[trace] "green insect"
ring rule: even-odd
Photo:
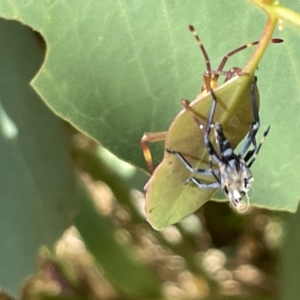
[[[223,70],[229,57],[253,45],[258,45],[257,50],[264,41],[256,41],[237,48],[225,55],[221,62],[216,70],[211,69],[210,61],[206,51],[194,28],[190,26],[191,31],[195,37],[205,59],[206,65],[206,70],[204,74],[204,85],[201,92],[192,103],[182,100],[184,108],[175,118],[167,132],[145,133],[141,140],[141,144],[146,162],[152,175],[146,186],[146,209],[147,219],[154,228],[159,229],[176,222],[195,211],[215,194],[217,186],[212,186],[212,189],[202,188],[197,188],[197,180],[190,179],[194,184],[184,185],[190,177],[191,169],[186,166],[191,165],[193,170],[199,169],[203,170],[207,168],[209,156],[207,151],[203,151],[206,147],[205,142],[199,133],[200,124],[211,123],[207,117],[212,115],[222,126],[222,131],[233,150],[245,136],[253,122],[253,114],[249,113],[253,110],[250,94],[251,86],[253,90],[251,94],[255,99],[255,105],[258,111],[259,99],[257,87],[253,86],[254,78],[253,72],[235,67],[227,71]],[[152,158],[147,142],[153,142],[165,139],[165,152],[163,160],[155,170],[153,165]],[[212,100],[211,92],[212,88],[218,104],[212,110],[211,106]],[[218,79],[222,74],[226,75],[225,81],[221,86],[217,86]],[[279,39],[271,39],[272,43],[279,43],[283,41]],[[208,138],[210,130],[206,128],[206,133]],[[197,123],[191,115],[191,112],[196,117]],[[259,152],[253,151],[254,156]],[[214,174],[211,179],[215,179]]]
[[[270,126],[265,130],[261,141],[258,145],[255,138],[260,126],[260,120],[258,112],[255,93],[256,83],[256,76],[251,87],[251,102],[254,120],[250,127],[247,137],[239,153],[235,154],[228,140],[223,132],[222,124],[218,122],[213,123],[214,115],[217,104],[217,97],[211,89],[212,103],[206,127],[202,124],[194,113],[190,108],[188,103],[186,103],[186,109],[191,111],[198,126],[204,134],[204,143],[208,151],[210,164],[208,169],[202,169],[194,168],[188,161],[179,151],[166,149],[169,154],[174,154],[193,175],[186,180],[185,184],[192,182],[201,189],[212,189],[221,188],[228,199],[239,210],[245,210],[249,205],[248,192],[254,179],[250,170],[251,165],[253,164],[265,138],[269,132]],[[214,128],[217,150],[209,138],[211,128]],[[209,183],[200,181],[196,176],[209,176],[215,180]],[[243,208],[242,199],[246,197],[246,208]],[[215,165],[213,168],[213,161]]]

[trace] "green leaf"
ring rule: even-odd
[[[74,207],[73,196],[74,183],[65,144],[61,121],[48,110],[28,84],[42,62],[43,57],[41,49],[36,38],[29,29],[15,22],[0,21],[0,66],[0,118],[1,122],[0,147],[0,206],[0,238],[1,242],[0,253],[0,285],[8,292],[16,295],[22,280],[36,269],[38,248],[43,244],[51,247],[57,239],[71,222],[71,213]]]
[[[32,1],[28,4],[20,0],[13,2],[6,0],[0,2],[0,16],[17,19],[41,33],[47,44],[47,55],[44,65],[32,83],[42,97],[55,112],[97,140],[116,155],[141,167],[145,168],[139,141],[145,131],[162,131],[167,129],[181,108],[180,98],[194,99],[200,89],[202,82],[202,73],[205,69],[203,59],[188,28],[189,23],[197,28],[213,61],[219,61],[225,53],[242,44],[259,39],[266,17],[258,14],[258,10],[245,2],[237,1],[183,1],[179,2],[154,0],[149,2],[133,1],[113,2],[88,0],[83,7],[81,1]],[[244,21],[242,31],[240,21],[232,17],[232,11],[243,14]],[[245,62],[251,51],[244,51],[234,59]],[[227,24],[225,31],[221,30],[221,24]],[[222,22],[217,22],[222,15]]]
[[[132,1],[114,2],[87,0],[83,6],[81,1],[33,1],[29,2],[3,0],[0,4],[0,16],[17,19],[41,33],[47,42],[47,57],[43,67],[33,82],[34,86],[49,106],[58,114],[78,128],[100,142],[108,149],[121,158],[145,169],[139,141],[144,132],[163,131],[167,130],[181,108],[180,99],[184,97],[191,100],[196,98],[202,84],[202,73],[205,69],[204,62],[199,50],[187,29],[189,24],[194,24],[211,58],[213,69],[223,56],[231,50],[243,44],[259,39],[267,16],[248,1],[177,1],[167,0],[163,2],[156,0],[144,2],[138,0]],[[299,99],[299,57],[296,50],[300,47],[299,30],[284,22],[282,31],[277,31],[274,36],[284,38],[284,44],[270,46],[263,58],[256,73],[259,79],[259,89],[261,97],[261,117],[262,129],[271,124],[271,131],[253,168],[255,197],[250,202],[262,207],[292,211],[296,209],[300,194],[298,166],[300,162],[296,129],[298,116],[300,112]],[[227,66],[244,66],[253,50],[248,49],[231,58]],[[161,145],[154,147],[155,162],[160,161],[164,152]],[[300,0],[285,3],[298,9]],[[168,180],[172,180],[172,173]]]

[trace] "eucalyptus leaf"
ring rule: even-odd
[[[250,2],[237,0],[231,1],[177,1],[167,0],[163,2],[156,0],[150,2],[134,1],[111,2],[95,0],[79,1],[32,1],[28,2],[3,0],[0,4],[0,15],[5,18],[16,19],[41,33],[47,43],[47,56],[43,66],[33,82],[33,86],[52,110],[79,129],[100,142],[108,149],[122,159],[146,170],[139,141],[144,132],[166,131],[181,108],[180,98],[194,100],[199,91],[203,82],[202,76],[205,66],[199,50],[187,28],[191,23],[196,28],[209,54],[214,67],[228,51],[248,42],[259,40],[266,20],[266,14]],[[300,194],[298,168],[300,161],[296,129],[299,112],[299,58],[298,51],[300,44],[298,27],[285,22],[281,31],[276,30],[274,36],[285,39],[283,44],[270,46],[264,56],[255,74],[258,78],[261,101],[260,113],[262,129],[271,124],[271,130],[257,161],[253,167],[255,196],[250,202],[261,207],[291,211],[296,211]],[[228,66],[244,66],[254,49],[248,49],[229,59]],[[156,164],[161,161],[164,152],[162,142],[153,151]],[[299,8],[300,0],[291,2],[282,0],[282,4],[295,9]],[[172,180],[171,173],[168,180]]]

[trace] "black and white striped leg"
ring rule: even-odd
[[[245,142],[242,148],[239,153],[239,156],[242,157],[247,152],[245,159],[247,158],[249,160],[252,156],[256,150],[257,146],[255,137],[258,131],[260,126],[260,122],[257,105],[256,100],[255,90],[257,79],[258,78],[254,77],[254,81],[251,86],[251,92],[250,90],[251,96],[251,102],[253,114],[254,122],[251,124],[249,132]],[[252,143],[253,147],[251,150],[248,150]]]
[[[191,172],[196,174],[209,175],[213,176],[216,178],[217,178],[215,174],[218,174],[219,172],[219,170],[213,170],[212,168],[208,169],[205,169],[193,168],[191,165],[180,152],[176,151],[172,151],[168,149],[166,149],[166,152],[170,153],[168,154],[172,154],[176,155],[186,168]]]
[[[249,169],[251,166],[254,162],[258,154],[265,139],[265,138],[267,135],[270,129],[270,126],[268,126],[264,133],[262,138],[260,142],[257,147],[252,156],[252,158],[248,164],[247,165]]]
[[[190,177],[185,183],[185,185],[186,185],[191,182],[192,182],[197,186],[200,188],[211,189],[221,188],[219,187],[221,186],[219,182],[209,183],[201,183],[200,180],[194,177]]]

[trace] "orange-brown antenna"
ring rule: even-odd
[[[211,67],[209,58],[207,53],[203,45],[201,40],[198,35],[195,29],[191,24],[189,27],[190,32],[191,31],[195,38],[198,45],[202,52],[205,59],[206,67],[207,71],[209,72],[211,71]]]
[[[204,72],[205,90],[209,91],[217,86],[217,81],[220,75],[227,75],[225,81],[232,77],[233,74],[237,73],[237,70],[241,70],[238,68],[233,68],[229,71],[222,71],[229,58],[235,54],[243,50],[258,44],[260,43],[260,41],[256,41],[246,44],[235,49],[226,54],[223,58],[220,64],[216,70],[212,70],[211,67],[210,60],[201,40],[196,31],[194,27],[190,24],[189,29],[193,34],[200,49],[204,57],[206,66],[206,71]],[[270,40],[271,43],[279,43],[283,42],[283,39],[275,38]]]
[[[243,50],[258,44],[261,42],[259,41],[254,41],[256,42],[252,42],[239,47],[233,50],[224,56],[217,70],[214,74],[216,74],[215,78],[216,80],[219,76],[219,75],[223,73],[223,69],[229,58],[235,54]],[[274,38],[269,41],[272,43],[279,43],[283,42],[283,40],[278,38]]]

